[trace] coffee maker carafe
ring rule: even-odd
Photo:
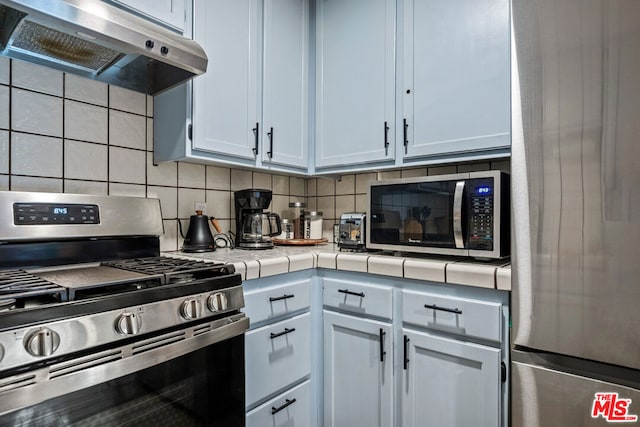
[[[271,238],[281,233],[281,223],[279,215],[265,211],[270,205],[272,198],[272,193],[270,190],[258,189],[247,189],[234,192],[236,221],[236,247],[250,249],[268,249],[274,247]]]

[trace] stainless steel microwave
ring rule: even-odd
[[[366,248],[408,252],[468,256],[480,258],[502,258],[510,255],[510,213],[509,196],[510,184],[509,175],[500,171],[485,171],[369,182],[368,190],[368,219],[366,229]]]

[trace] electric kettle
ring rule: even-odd
[[[209,221],[219,234],[222,231],[217,220],[213,217],[209,218],[207,215],[203,215],[201,210],[197,210],[195,215],[191,216],[186,236],[183,234],[182,227],[180,220],[178,221],[180,233],[184,240],[182,250],[185,252],[203,252],[214,251],[216,247],[214,239],[209,226]]]

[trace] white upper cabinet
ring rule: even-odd
[[[257,140],[259,136],[260,108],[260,100],[258,96],[261,84],[260,79],[261,50],[260,45],[260,24],[261,4],[260,0],[199,0],[194,3],[194,39],[199,42],[207,54],[209,61],[206,73],[193,80],[193,149],[253,160],[258,149]]]
[[[309,27],[309,3],[305,0],[264,0],[264,56],[262,110],[263,114],[262,139],[262,162],[307,168],[309,139],[308,130],[308,96],[309,88],[308,75],[309,59],[308,55]]]
[[[395,73],[395,42],[396,0],[317,0],[316,5],[316,134],[315,144],[316,154],[315,164],[316,168],[368,163],[394,159]]]
[[[113,0],[117,3],[123,4],[141,14],[162,22],[182,32],[185,30],[186,12],[186,0]]]
[[[404,141],[404,157],[408,159],[430,156],[445,156],[455,153],[489,151],[510,148],[510,23],[509,0],[404,0],[403,7],[402,85],[398,88],[401,92],[403,109],[401,128]]]

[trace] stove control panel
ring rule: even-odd
[[[49,356],[57,350],[60,344],[60,335],[48,328],[43,327],[32,331],[27,334],[24,341],[25,348],[30,355],[37,357],[42,357]]]
[[[46,225],[69,224],[100,224],[99,205],[72,204],[64,203],[60,204],[44,203],[13,203],[14,225]]]

